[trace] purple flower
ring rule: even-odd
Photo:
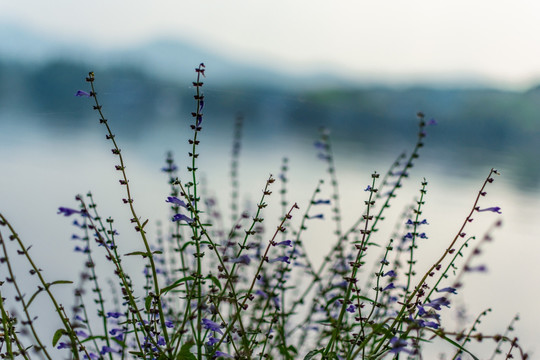
[[[81,330],[77,330],[76,332],[75,330],[76,335],[83,338],[87,338],[89,336],[85,331]]]
[[[396,354],[402,352],[404,352],[412,355],[414,352],[410,350],[406,349],[407,345],[408,345],[406,340],[395,337],[393,337],[390,341],[390,345],[392,346],[390,350],[390,353],[392,353]]]
[[[312,201],[313,206],[314,205],[325,204],[329,204],[332,202],[329,200],[315,200],[317,201]]]
[[[166,201],[166,202],[175,204],[185,208],[188,209],[188,208],[187,204],[183,201],[176,197],[168,197]]]
[[[315,144],[314,145],[316,149],[321,150],[325,150],[327,149],[327,145],[321,141],[317,141],[313,143]]]
[[[444,297],[440,297],[430,302],[426,303],[423,304],[424,307],[427,306],[431,307],[436,310],[441,310],[441,306],[451,307],[449,306],[450,302]]]
[[[249,265],[251,260],[249,256],[245,254],[235,258],[231,258],[229,261],[233,263],[235,263]]]
[[[105,345],[104,345],[101,350],[100,353],[102,355],[109,353],[113,353],[114,351],[115,350],[110,347]]]
[[[226,353],[219,351],[217,351],[213,354],[217,357],[234,358],[234,357]]]
[[[433,119],[430,119],[427,123],[427,125],[433,126],[431,125],[437,125],[437,121],[436,120],[432,118]]]
[[[78,90],[75,95],[75,96],[82,97],[90,97],[91,95],[91,94],[85,91],[79,90]]]
[[[287,246],[291,247],[293,246],[292,244],[292,240],[286,240],[279,242],[275,243],[275,246]]]
[[[194,221],[194,219],[188,217],[188,216],[181,214],[177,214],[173,217],[172,221],[182,221],[182,220],[189,224],[193,223]]]
[[[57,347],[57,349],[71,348],[69,347],[71,347],[70,344],[64,342],[60,342]]]
[[[168,320],[164,322],[166,323],[165,324],[167,328],[173,328],[174,326],[174,325],[173,321]]]
[[[416,323],[421,327],[428,327],[436,329],[438,329],[439,325],[438,323],[431,321],[420,320],[422,319],[416,321]]]
[[[444,288],[436,291],[441,292],[447,292],[455,294],[457,294],[457,289],[452,287],[448,287]]]
[[[74,214],[78,214],[82,213],[82,211],[69,208],[63,207],[59,207],[57,214],[62,214],[67,217],[72,215]]]
[[[373,188],[369,185],[366,187],[367,188],[363,190],[365,191],[369,191]]]
[[[346,309],[347,312],[354,313],[356,310],[356,306],[352,304]]]
[[[386,290],[394,289],[395,287],[394,283],[392,282],[390,283],[383,289],[381,290],[384,291],[388,291]]]
[[[117,312],[107,312],[106,315],[107,318],[115,318],[115,319],[119,318],[119,317],[124,315],[123,313]]]
[[[165,340],[163,336],[159,336],[158,339],[157,344],[161,346],[165,346],[166,344]]]
[[[256,294],[266,299],[268,297],[266,293],[259,289],[255,291],[255,295]]]
[[[464,270],[467,272],[485,272],[487,271],[487,267],[484,265],[478,265],[480,266],[473,267],[465,266]]]
[[[308,219],[324,219],[324,215],[322,214],[316,214],[318,215],[307,216]]]
[[[167,167],[163,167],[161,170],[161,171],[166,172],[173,172],[177,170],[179,168],[176,165],[172,164],[168,165]]]
[[[482,209],[481,210],[478,206],[476,209],[478,212],[482,212],[486,211],[495,212],[499,214],[502,214],[501,209],[500,207],[490,207]]]
[[[207,344],[205,345],[212,346],[219,342],[219,339],[215,338],[211,336],[210,336],[209,340],[205,343]]]
[[[394,270],[391,270],[387,272],[382,275],[383,277],[386,276],[397,277],[397,276]]]
[[[281,256],[274,259],[268,261],[269,263],[280,262],[285,262],[289,264],[290,264],[290,261],[288,256]]]
[[[205,318],[201,320],[204,328],[218,333],[222,335],[223,335],[223,333],[221,329],[221,326],[214,322],[208,319]]]

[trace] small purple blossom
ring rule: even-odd
[[[369,185],[366,187],[367,188],[363,190],[365,191],[369,191],[373,188]]]
[[[408,344],[406,340],[395,337],[394,337],[390,340],[391,350],[390,348],[390,353],[397,354],[401,352],[404,352],[412,355],[415,353],[411,350],[406,349],[406,348]]]
[[[287,246],[291,247],[293,246],[292,244],[292,240],[286,240],[279,242],[275,243],[275,246]]]
[[[327,148],[327,144],[326,144],[321,141],[315,141],[314,144],[315,148],[319,150],[326,150]]]
[[[393,282],[389,283],[383,290],[382,288],[382,291],[386,291],[391,289],[395,289],[395,286]]]
[[[383,277],[388,276],[393,277],[397,277],[397,276],[394,270],[391,270],[387,272],[382,275]]]
[[[450,303],[445,297],[442,297],[438,298],[433,300],[433,301],[426,303],[423,304],[424,307],[428,306],[436,310],[441,310],[441,306],[443,306],[450,307]]]
[[[114,351],[114,349],[108,346],[104,345],[105,346],[102,346],[100,353],[102,355],[109,353],[113,353]]]
[[[82,97],[91,97],[91,94],[87,92],[82,90],[78,90],[75,95],[75,96]]]
[[[465,266],[464,271],[469,272],[485,272],[487,271],[487,267],[484,265],[478,265],[480,266],[473,267]]]
[[[223,333],[220,325],[208,319],[205,318],[201,320],[204,328],[218,333],[222,335],[223,335]]]
[[[447,292],[455,294],[457,294],[457,289],[453,287],[448,287],[444,288],[436,291],[441,292]]]
[[[219,342],[219,339],[218,339],[214,337],[210,336],[208,342],[207,340],[206,345],[211,346],[212,346]]]
[[[119,312],[107,312],[106,315],[107,318],[114,318],[116,319],[122,316],[124,316],[124,314]]]
[[[74,214],[78,214],[82,213],[82,211],[64,207],[59,207],[57,214],[62,214],[67,217],[72,215]]]
[[[219,351],[217,351],[213,354],[217,357],[234,358],[234,357],[226,353]]]
[[[324,215],[322,214],[315,214],[317,215],[307,216],[308,219],[324,219]]]
[[[182,220],[189,224],[193,223],[194,221],[194,219],[188,217],[188,216],[181,214],[177,214],[173,216],[172,221],[174,222],[178,221],[182,221]]]
[[[238,257],[229,259],[229,261],[233,263],[249,265],[251,261],[249,255],[245,254]]]
[[[325,204],[330,204],[331,202],[331,200],[314,200],[316,201],[312,201],[313,206],[314,205]]]
[[[173,172],[179,169],[178,168],[176,165],[172,164],[171,164],[166,167],[161,168],[161,171],[166,172]]]
[[[427,123],[427,125],[432,126],[437,125],[437,121],[435,119],[431,118]]]
[[[64,342],[60,342],[57,347],[57,349],[71,348],[69,347],[71,347],[70,344]]]
[[[177,205],[178,205],[187,209],[188,209],[188,205],[183,201],[180,199],[179,198],[170,196],[169,198],[168,196],[166,202],[171,203]]]
[[[347,307],[346,311],[352,313],[354,313],[356,310],[356,306],[352,304],[350,305],[348,306],[350,307]]]
[[[290,261],[288,256],[281,256],[271,260],[268,260],[269,263],[280,262],[285,262],[289,264],[290,264]]]
[[[502,215],[501,208],[497,206],[498,207],[490,207],[482,209],[481,210],[478,206],[476,209],[478,212],[482,212],[487,211],[494,212]]]

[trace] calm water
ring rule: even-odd
[[[121,201],[124,195],[114,168],[115,161],[103,131],[95,121],[89,128],[59,132],[38,125],[30,119],[20,119],[16,124],[2,125],[0,132],[0,211],[12,222],[27,245],[33,244],[33,253],[48,279],[77,279],[81,257],[73,252],[71,221],[56,214],[58,206],[76,207],[74,195],[92,190],[103,216],[114,216],[120,236],[121,246],[126,253],[138,249],[138,240],[128,221],[130,216]],[[503,173],[487,188],[488,196],[480,202],[480,207],[501,206],[503,214],[485,213],[478,214],[466,233],[480,238],[488,227],[501,217],[504,226],[496,232],[493,242],[486,245],[475,264],[487,264],[489,274],[472,274],[465,278],[465,286],[453,304],[466,303],[471,321],[484,309],[490,307],[494,310],[482,324],[482,331],[489,333],[503,332],[516,312],[522,315],[515,328],[526,350],[539,350],[540,337],[536,329],[540,319],[540,312],[536,309],[540,286],[536,276],[540,271],[539,253],[540,213],[539,194],[517,190],[504,172],[506,164],[495,164]],[[438,163],[436,154],[430,153],[429,149],[419,160],[391,208],[379,237],[381,243],[385,244],[399,212],[417,196],[423,176],[429,183],[424,214],[430,224],[425,230],[430,238],[419,243],[420,255],[417,270],[421,274],[442,254],[470,210],[477,192],[492,165],[472,170],[461,169],[459,163]],[[290,163],[288,199],[304,207],[319,179],[326,178],[325,166],[317,157],[310,136],[267,132],[263,138],[247,138],[242,147],[240,170],[243,203],[255,205],[268,174],[278,175],[282,157],[286,155]],[[187,139],[190,134],[181,124],[169,129],[155,128],[136,140],[123,139],[121,134],[117,137],[121,146],[139,214],[143,217],[150,217],[151,234],[156,220],[168,221],[168,207],[164,201],[168,193],[165,174],[160,173],[166,150],[173,150],[182,169],[187,161]],[[341,194],[345,229],[361,215],[366,194],[362,191],[370,182],[370,173],[375,170],[384,174],[396,154],[390,151],[366,154],[360,144],[338,143],[334,145]],[[231,192],[229,174],[232,129],[228,132],[209,129],[202,137],[199,167],[205,175],[210,194],[216,195],[224,211],[228,210],[228,197]],[[314,262],[320,261],[332,243],[333,224],[326,227],[321,223],[312,225],[305,239]],[[266,215],[268,226],[280,216],[279,193],[277,185]],[[65,288],[56,290],[69,298],[71,290]],[[48,320],[52,315],[45,312],[39,316]],[[322,193],[330,194],[329,186]],[[330,219],[330,212],[328,208],[325,215]],[[24,266],[19,271],[28,271]]]

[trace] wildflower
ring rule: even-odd
[[[64,342],[60,342],[57,347],[57,349],[59,349],[70,348],[70,344]]]
[[[104,345],[101,350],[100,353],[102,355],[109,353],[115,352],[113,351],[115,350],[110,347],[105,345]]]
[[[234,358],[234,357],[226,353],[220,351],[216,351],[214,355],[217,357]]]
[[[173,172],[177,170],[179,168],[176,165],[172,164],[171,164],[166,167],[161,168],[161,171],[166,172]]]
[[[438,329],[439,325],[438,323],[431,321],[420,320],[422,319],[416,321],[416,323],[421,327],[429,327],[434,329]]]
[[[448,287],[444,288],[436,291],[441,292],[451,292],[449,293],[457,294],[457,289],[452,287]]]
[[[180,199],[176,197],[168,197],[166,201],[166,202],[175,204],[185,208],[188,209],[188,205],[183,201]]]
[[[352,304],[346,309],[347,312],[354,313],[356,310],[356,306]]]
[[[203,326],[204,328],[218,333],[222,335],[223,335],[223,333],[221,329],[221,326],[214,322],[208,319],[204,318],[205,319],[202,319]]]
[[[391,270],[387,272],[382,275],[384,278],[384,276],[397,277],[397,276],[394,270]]]
[[[82,97],[91,97],[91,94],[85,91],[79,90],[78,90],[75,95],[75,96]]]
[[[381,290],[384,291],[388,291],[386,290],[394,289],[395,287],[394,283],[392,282],[390,283],[383,289]]]
[[[436,310],[441,310],[441,306],[451,307],[449,306],[450,302],[444,297],[440,297],[430,302],[426,303],[423,304],[424,307],[427,306],[431,307]]]
[[[313,206],[314,205],[325,204],[329,204],[332,202],[329,200],[315,200],[317,201],[312,201]]]
[[[67,217],[77,213],[78,214],[82,213],[82,211],[69,208],[63,207],[59,207],[57,214],[62,214]]]
[[[485,272],[487,271],[487,267],[484,265],[478,265],[480,266],[473,267],[465,266],[464,270],[467,272]]]
[[[427,123],[427,125],[434,126],[432,125],[437,125],[437,121],[435,119],[431,118]]]
[[[166,344],[165,340],[163,336],[159,336],[158,339],[157,344],[161,346],[165,346]]]
[[[324,215],[322,214],[316,214],[318,215],[307,216],[308,219],[316,219],[316,218],[320,219],[324,219]]]
[[[211,336],[210,336],[209,340],[205,343],[207,344],[205,345],[212,346],[219,342],[219,339],[215,338]]]
[[[278,262],[285,262],[289,264],[290,264],[290,261],[288,256],[281,256],[276,258],[272,260],[267,261],[270,263]]]
[[[292,247],[292,240],[286,240],[279,242],[275,243],[274,247],[275,246],[287,246]]]
[[[414,353],[415,352],[407,349],[406,348],[408,344],[406,340],[398,338],[399,337],[393,337],[390,341],[390,345],[392,346],[390,350],[390,353],[397,354],[401,352],[404,352],[413,355]]]
[[[245,254],[235,258],[231,258],[229,261],[233,263],[249,265],[251,260],[249,256]]]
[[[115,319],[119,318],[119,317],[124,315],[123,313],[117,312],[107,312],[106,315],[107,318],[115,318]]]
[[[181,214],[177,214],[173,217],[172,221],[179,221],[183,220],[187,223],[190,224],[194,222],[194,219],[188,217],[188,216]]]
[[[481,212],[487,211],[494,212],[502,215],[501,208],[497,206],[498,207],[490,207],[482,209],[481,209],[478,207],[476,207],[476,211]]]
[[[373,188],[369,185],[366,187],[367,188],[363,190],[365,191],[369,191]]]
[[[77,330],[76,332],[75,330],[76,335],[83,338],[87,338],[89,336],[85,331],[81,330]]]
[[[316,149],[321,150],[325,150],[327,149],[327,145],[321,141],[317,141],[313,143],[315,144],[314,145]]]

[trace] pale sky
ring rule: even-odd
[[[69,0],[0,0],[0,21],[23,25],[47,35],[102,47],[125,47],[162,36],[184,39],[233,58],[237,58],[289,72],[308,72],[316,70],[329,70],[351,78],[377,78],[387,82],[435,82],[439,80],[454,82],[473,80],[500,87],[523,88],[540,82],[540,0],[410,0],[404,1],[322,0],[208,0],[194,1],[168,0],[158,1],[94,0],[85,2]]]

